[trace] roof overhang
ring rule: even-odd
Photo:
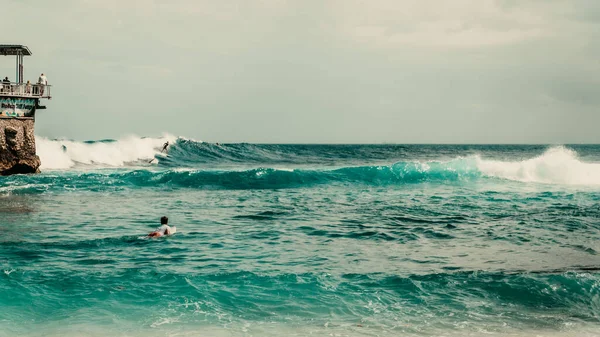
[[[21,55],[28,56],[32,55],[32,54],[28,47],[23,45],[0,45],[0,55],[6,56],[17,55]]]

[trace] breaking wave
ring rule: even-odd
[[[531,159],[520,161],[505,161],[485,160],[477,157],[477,168],[486,176],[496,177],[524,182],[529,182],[572,185],[600,185],[600,163],[587,163],[580,160],[575,151],[561,146],[548,149],[545,153],[540,156]]]
[[[84,142],[69,140],[51,140],[41,137],[36,137],[36,145],[37,151],[42,163],[41,170],[69,169],[78,166],[107,167],[121,167],[146,162],[160,154],[161,147],[166,141],[173,142],[178,138],[170,135],[164,135],[163,137],[157,138],[150,138],[131,136],[116,140],[88,141]]]
[[[409,158],[402,160],[405,155],[402,147],[386,148],[377,148],[361,146],[226,144],[205,143],[166,134],[157,138],[127,137],[117,140],[80,142],[68,140],[37,139],[37,149],[42,161],[42,171],[64,170],[78,172],[91,168],[128,168],[128,171],[84,173],[88,179],[97,175],[116,179],[126,185],[171,185],[183,187],[231,188],[287,188],[332,183],[361,183],[382,185],[436,181],[465,181],[484,178],[497,178],[521,182],[572,185],[600,185],[600,163],[583,162],[574,150],[561,146],[549,148],[539,156],[523,160],[500,160],[484,158],[481,154],[456,154],[453,159],[428,160]],[[161,154],[160,150],[166,141],[170,142],[168,155]]]

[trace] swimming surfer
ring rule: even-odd
[[[168,217],[164,216],[160,218],[161,226],[155,230],[155,231],[148,234],[148,237],[158,237],[171,235],[175,233],[176,233],[176,226],[169,226],[168,223]]]

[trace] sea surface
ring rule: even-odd
[[[38,153],[42,161],[42,174],[0,177],[0,336],[600,336],[600,145],[293,145],[215,144],[166,135],[157,138],[125,137],[121,139],[83,142],[37,138]],[[145,235],[159,226],[159,218],[165,214],[178,233],[167,238],[149,239]],[[159,152],[166,141],[171,142],[167,154]]]

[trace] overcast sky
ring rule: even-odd
[[[116,138],[126,135],[157,136],[165,133],[213,142],[324,143],[600,143],[600,0],[292,0],[165,0],[147,1],[113,0],[57,1],[1,0],[3,33],[0,44],[26,44],[34,55],[25,59],[25,79],[35,81],[41,71],[47,74],[54,98],[47,103],[48,109],[37,114],[36,135],[82,140]],[[1,57],[0,74],[15,79],[14,57]]]

